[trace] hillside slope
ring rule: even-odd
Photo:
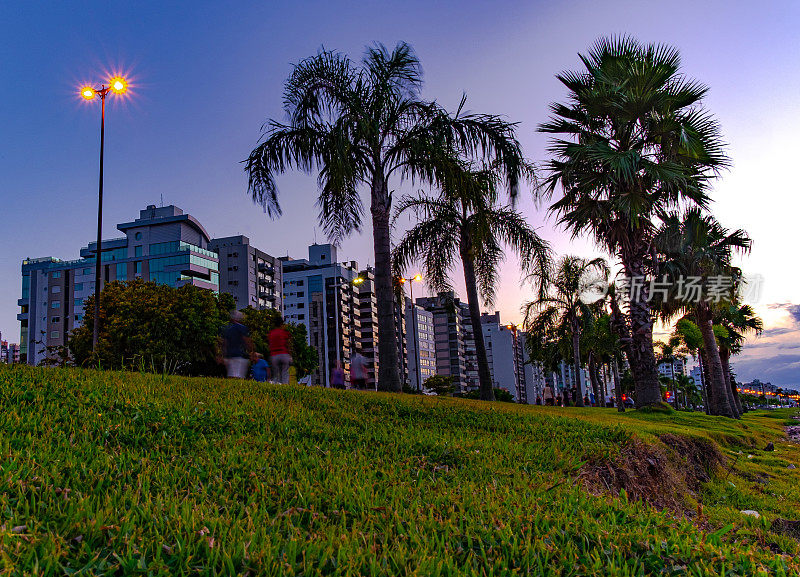
[[[800,485],[795,467],[800,465],[800,448],[781,439],[788,412],[749,414],[739,424],[703,415],[646,415],[602,409],[563,409],[238,382],[83,370],[1,367],[0,384],[0,570],[13,574],[99,574],[440,575],[630,575],[663,574],[718,575],[797,575],[800,571],[798,542],[791,522],[800,518]],[[760,512],[760,519],[739,513],[747,508]],[[761,451],[769,440],[775,442],[776,452]]]

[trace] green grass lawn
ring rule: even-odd
[[[789,412],[750,413],[739,423],[692,413],[646,414],[600,409],[561,409],[204,379],[81,370],[0,368],[0,568],[1,574],[430,575],[635,575],[658,574],[713,575],[799,575],[798,540],[770,529],[774,518],[800,519],[800,476],[786,465],[800,465],[800,447],[781,440]],[[760,511],[760,519],[741,515],[742,508]],[[775,441],[776,452],[762,451],[768,441]]]

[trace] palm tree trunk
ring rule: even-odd
[[[576,406],[580,407],[584,407],[583,396],[583,391],[580,374],[581,365],[580,362],[580,329],[574,319],[572,325],[573,362],[574,366],[574,377],[576,393]]]
[[[709,389],[709,384],[710,380],[708,370],[708,363],[706,354],[704,348],[700,348],[698,356],[698,360],[700,365],[701,383],[701,392],[704,404],[704,409],[706,414],[710,415],[710,409],[711,397]]]
[[[618,362],[615,357],[612,362],[612,367],[614,383],[615,393],[615,399],[618,412],[625,412],[625,409],[622,397],[621,382],[619,371]]]
[[[706,303],[697,306],[696,313],[703,338],[705,351],[708,363],[709,383],[709,396],[710,414],[735,418],[735,412],[731,406],[726,385],[716,337],[713,331],[712,314]]]
[[[734,379],[732,379],[730,371],[730,352],[727,350],[720,352],[720,355],[723,368],[724,377],[730,388],[731,398],[734,404],[734,407],[740,418],[744,412]]]
[[[480,308],[474,264],[469,247],[469,240],[462,235],[460,250],[466,289],[470,320],[473,331],[476,351],[480,389],[480,399],[487,401],[494,401],[494,394],[480,318]]]
[[[635,400],[637,408],[655,405],[661,403],[661,390],[653,344],[653,321],[649,301],[649,290],[646,283],[642,283],[641,290],[630,299],[631,343],[629,349],[629,359],[635,383]],[[646,251],[641,250],[634,256],[622,254],[622,258],[628,278],[639,282],[646,277],[644,261],[641,255]]]
[[[598,367],[594,353],[590,351],[589,356],[589,374],[596,405],[599,405],[601,396],[600,391],[600,379]]]
[[[394,309],[394,295],[392,286],[390,225],[391,209],[391,199],[388,192],[388,185],[380,174],[374,178],[371,193],[371,208],[375,261],[375,289],[378,318],[378,341],[379,363],[378,386],[383,391],[402,392],[402,385],[400,379]]]

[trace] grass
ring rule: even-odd
[[[416,575],[796,575],[800,570],[798,541],[769,529],[774,518],[797,519],[800,500],[796,473],[787,464],[800,465],[800,450],[780,439],[789,412],[748,414],[740,423],[686,413],[646,414],[599,409],[564,409],[239,382],[84,370],[0,368],[0,570],[3,574]],[[651,470],[652,492],[669,491],[669,481],[676,480],[672,507],[660,510],[639,499],[623,484],[625,466],[641,462]],[[726,461],[694,488],[681,473],[686,454],[663,439],[680,439],[690,447],[704,447]],[[741,515],[741,509],[758,509],[761,519]],[[776,452],[760,451],[768,441],[775,441]]]

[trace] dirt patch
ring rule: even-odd
[[[611,460],[604,459],[590,460],[582,469],[580,477],[592,492],[618,494],[623,489],[630,499],[644,501],[661,510],[669,509],[682,514],[693,515],[695,508],[687,497],[695,497],[702,483],[709,481],[716,470],[725,463],[725,458],[710,440],[669,434],[659,437],[663,444],[648,444],[635,439],[624,446],[619,454]]]
[[[771,529],[773,532],[800,539],[800,521],[795,521],[779,518],[773,521],[771,525]]]
[[[800,442],[800,426],[790,426],[786,428],[788,437],[792,441],[796,442]]]

